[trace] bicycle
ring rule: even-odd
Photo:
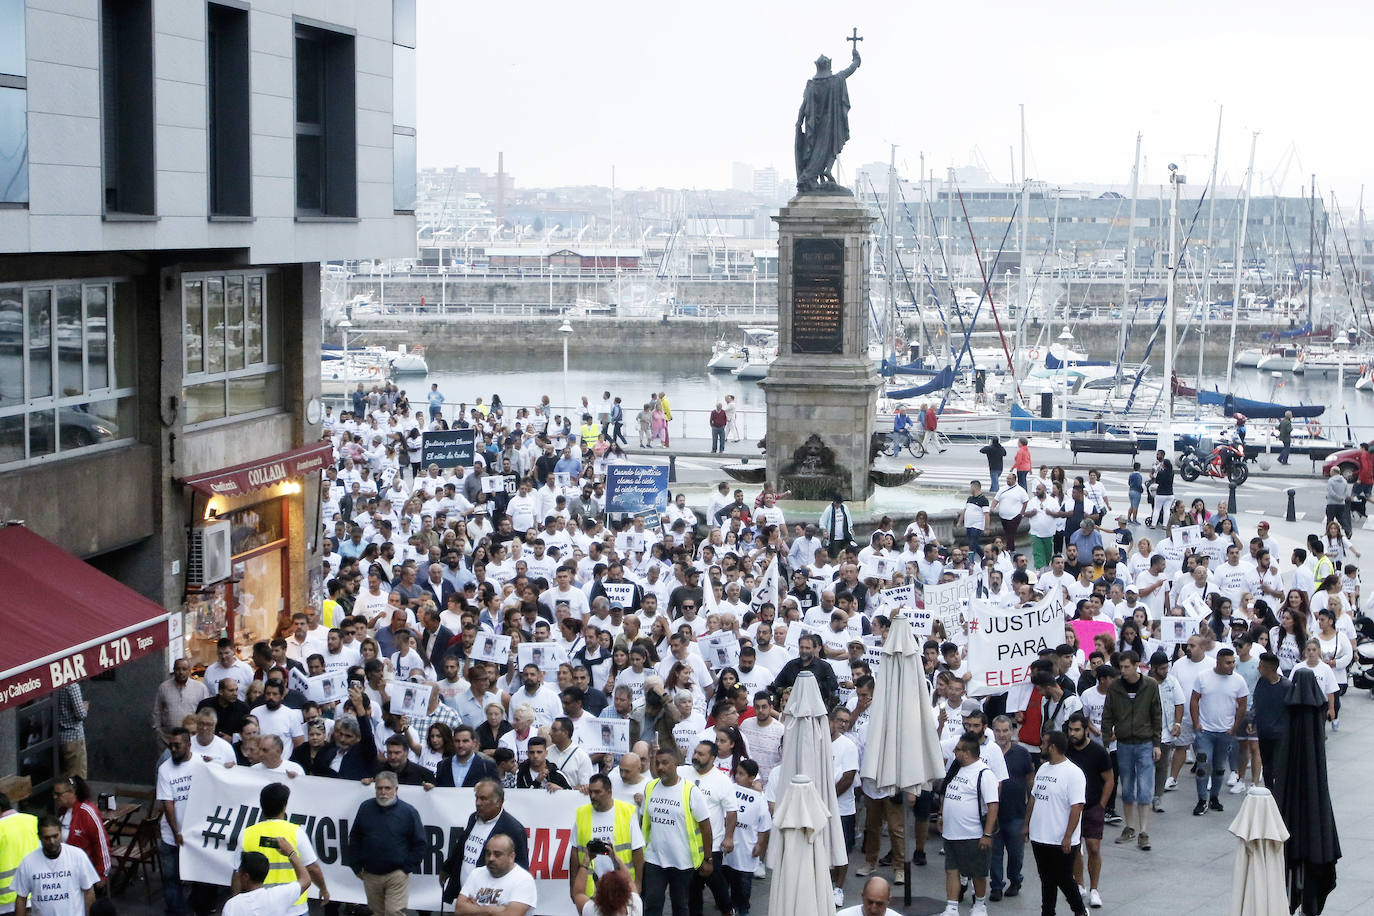
[[[889,457],[898,457],[904,445],[899,442],[898,436],[893,430],[884,434],[883,454]],[[925,451],[918,438],[908,433],[905,437],[905,448],[914,457],[924,457]]]

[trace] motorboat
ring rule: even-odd
[[[714,344],[712,354],[706,366],[709,371],[733,371],[743,366],[749,359],[749,353],[751,349],[777,348],[778,332],[776,328],[762,327],[743,327],[739,329],[743,337],[743,343],[731,343],[723,337]]]
[[[425,375],[429,372],[423,346],[408,347],[400,344],[395,350],[386,351],[394,375]]]
[[[1267,351],[1257,362],[1256,367],[1262,371],[1293,371],[1300,361],[1302,356],[1301,348],[1295,347],[1281,347]]]
[[[746,348],[746,359],[744,363],[731,371],[734,376],[741,379],[760,379],[765,377],[771,364],[777,358],[777,346],[770,347],[758,347]]]
[[[1261,348],[1247,348],[1237,352],[1235,360],[1235,366],[1246,368],[1257,368],[1260,360],[1264,356],[1266,351]]]

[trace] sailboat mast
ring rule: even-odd
[[[1307,316],[1308,322],[1315,331],[1313,308],[1313,284],[1315,279],[1314,264],[1314,255],[1316,231],[1315,226],[1315,174],[1312,174],[1309,190],[1309,258],[1306,266],[1307,278]]]
[[[887,343],[882,349],[885,354],[890,353],[893,361],[891,365],[896,366],[896,335],[897,311],[895,303],[895,267],[894,260],[897,181],[895,169],[895,153],[896,147],[894,143],[891,147],[887,198],[887,235],[885,241],[884,259],[886,286],[887,316],[887,325],[886,329]]]
[[[1018,349],[1024,349],[1025,313],[1029,305],[1030,288],[1028,280],[1026,251],[1028,243],[1028,230],[1029,190],[1026,153],[1025,120],[1024,102],[1019,105],[1020,119],[1021,172],[1022,186],[1020,248],[1019,256],[1020,294],[1017,298],[1016,320]]]
[[[1124,361],[1128,320],[1126,316],[1136,259],[1135,240],[1135,228],[1136,208],[1139,186],[1139,169],[1142,139],[1142,134],[1137,132],[1134,161],[1132,169],[1128,229],[1122,286],[1122,301],[1121,305],[1123,318],[1119,328],[1118,338],[1117,385],[1121,384],[1122,365]]]
[[[1222,124],[1222,108],[1219,107],[1218,122],[1211,171],[1207,188],[1210,198],[1206,240],[1204,252],[1203,297],[1203,310],[1198,342],[1197,367],[1195,387],[1201,390],[1204,359],[1209,317],[1212,301],[1210,286],[1210,276],[1213,260],[1213,241],[1214,215],[1217,196],[1216,184]],[[1201,405],[1200,400],[1196,406],[1200,415]]]
[[[1243,203],[1234,262],[1232,298],[1232,306],[1226,375],[1226,392],[1231,390],[1235,360],[1235,349],[1241,280],[1245,258],[1245,248],[1254,160],[1258,131],[1252,134],[1252,141],[1245,179]]]
[[[1166,302],[1166,323],[1164,382],[1167,391],[1165,423],[1163,429],[1166,452],[1173,452],[1174,388],[1171,382],[1173,375],[1176,320],[1176,279],[1179,260],[1177,254],[1177,219],[1180,188],[1185,182],[1185,177],[1177,173],[1177,166],[1171,163],[1169,167],[1172,189],[1169,212],[1168,261],[1168,276]]]

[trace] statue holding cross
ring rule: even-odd
[[[852,43],[852,65],[838,73],[831,73],[831,59],[823,55],[815,61],[816,73],[807,83],[795,128],[794,148],[798,193],[815,192],[849,193],[838,185],[832,173],[834,163],[849,136],[848,119],[849,101],[846,81],[857,69],[861,62],[856,43],[863,40],[855,28],[845,40]]]

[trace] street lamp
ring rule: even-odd
[[[568,382],[568,345],[569,339],[573,332],[573,328],[565,316],[558,330],[562,337],[563,377],[563,398],[565,406],[565,417],[570,404]]]

